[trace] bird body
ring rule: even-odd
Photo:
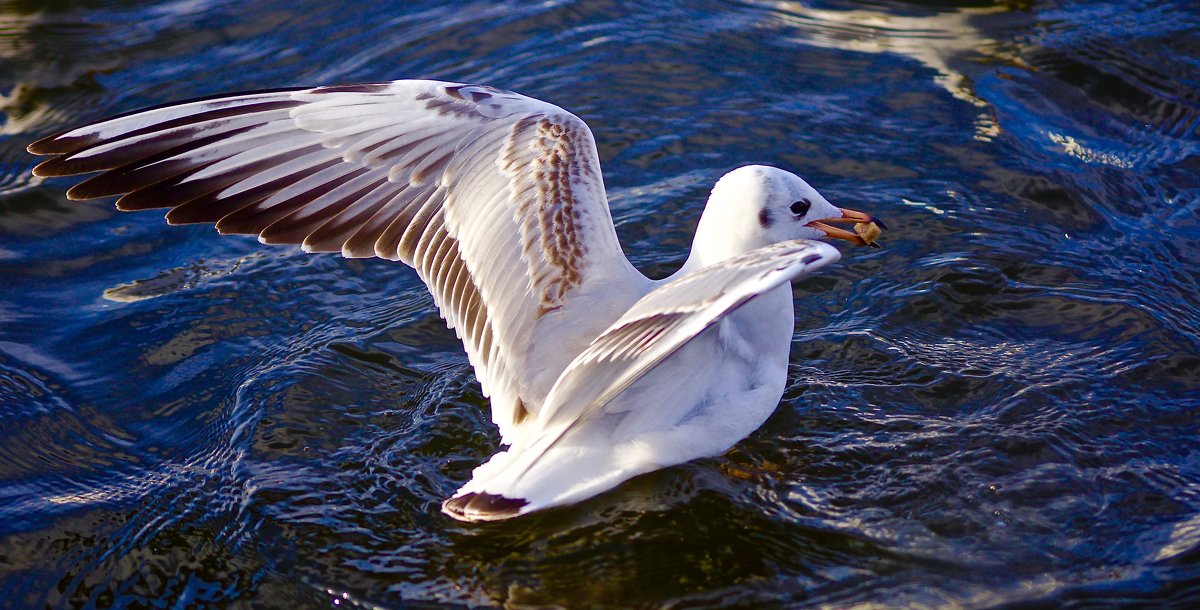
[[[715,185],[699,224],[690,256],[676,275],[651,281],[629,264],[617,241],[591,132],[581,120],[556,106],[495,88],[431,81],[396,82],[235,94],[154,108],[87,125],[30,144],[30,152],[54,156],[33,170],[41,177],[101,172],[67,191],[73,200],[119,195],[119,209],[171,208],[166,217],[171,224],[211,222],[223,233],[256,234],[263,243],[298,244],[307,251],[399,260],[411,265],[429,288],[443,318],[462,340],[506,448],[475,470],[472,479],[442,505],[446,514],[468,521],[498,520],[591,497],[643,472],[723,452],[765,422],[783,394],[794,318],[790,281],[838,260],[838,250],[814,239],[833,236],[864,244],[863,239],[828,222],[871,222],[865,214],[835,207],[794,174],[769,166],[745,166],[728,173]]]
[[[555,428],[547,431],[536,425],[507,449],[474,471],[472,480],[455,495],[474,501],[479,493],[492,513],[528,512],[555,505],[567,504],[599,494],[639,474],[698,458],[719,455],[759,427],[774,410],[784,389],[793,323],[791,286],[785,283],[757,297],[700,333],[607,403],[585,425],[566,431]],[[471,502],[451,500],[450,506],[470,515]],[[502,508],[496,498],[520,499]]]

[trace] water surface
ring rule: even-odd
[[[569,607],[1144,606],[1200,604],[1200,442],[1200,9],[1185,1],[954,1],[413,3],[31,0],[0,2],[0,591],[0,605],[16,608],[565,606]],[[251,238],[217,238],[210,226],[167,227],[158,213],[118,214],[109,202],[68,203],[68,181],[34,181],[26,143],[74,124],[147,105],[234,90],[384,80],[406,76],[487,83],[558,103],[586,120],[595,131],[618,231],[633,263],[661,278],[681,264],[709,187],[722,173],[744,163],[774,163],[803,175],[833,202],[878,214],[891,226],[884,251],[847,248],[843,262],[796,287],[796,333],[788,391],[769,423],[726,455],[646,475],[586,503],[500,524],[472,527],[442,517],[438,506],[498,444],[466,358],[413,272],[401,265],[263,246]]]

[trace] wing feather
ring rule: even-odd
[[[643,292],[648,283],[622,255],[610,218],[594,142],[585,124],[561,108],[513,93],[486,87],[428,81],[396,82],[256,92],[191,101],[135,112],[77,128],[30,144],[29,152],[53,156],[34,169],[38,176],[62,176],[101,172],[69,189],[68,197],[82,199],[120,195],[119,209],[170,208],[166,219],[173,224],[213,222],[221,233],[257,234],[264,243],[301,244],[307,251],[338,251],[348,257],[381,257],[411,264],[429,287],[443,317],[463,341],[484,391],[492,397],[494,419],[507,439],[529,409],[539,409],[562,367]],[[593,294],[615,295],[606,309],[590,306]],[[552,332],[560,341],[541,340]]]
[[[327,221],[345,210],[355,203],[364,199],[387,181],[369,172],[363,172],[354,178],[337,187],[311,205],[302,207],[264,228],[260,234],[260,239],[263,243],[274,244],[303,244],[308,236],[315,232],[313,226],[321,227]]]

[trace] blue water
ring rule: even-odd
[[[1185,1],[954,1],[412,3],[9,0],[0,8],[0,607],[30,608],[602,607],[1143,607],[1200,605],[1200,7]],[[471,526],[445,519],[438,506],[498,444],[468,362],[414,274],[403,265],[263,246],[251,238],[218,238],[209,226],[167,227],[157,212],[118,214],[109,202],[68,203],[68,180],[36,181],[26,143],[72,125],[147,105],[227,91],[416,77],[487,83],[558,103],[586,120],[595,131],[619,234],[633,263],[658,278],[680,265],[709,187],[726,170],[750,162],[777,164],[801,174],[833,201],[887,219],[886,250],[845,249],[843,262],[796,287],[797,325],[788,391],[769,423],[726,455],[645,475],[584,504],[495,525]]]

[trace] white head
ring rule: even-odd
[[[868,222],[875,220],[863,213],[836,207],[798,176],[781,169],[758,164],[738,168],[724,175],[714,187],[698,226],[692,252],[696,264],[704,265],[777,242],[795,239],[819,239],[831,236],[862,244],[862,240],[851,232],[829,226],[826,222]]]

